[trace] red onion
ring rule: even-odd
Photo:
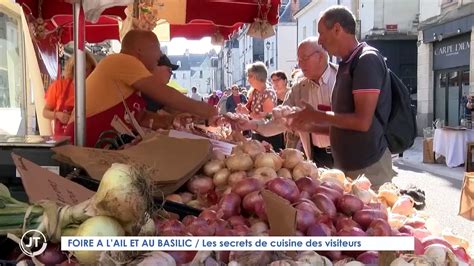
[[[205,196],[206,201],[209,205],[213,205],[218,203],[219,199],[219,197],[215,190],[211,190],[207,193],[206,194],[206,198]]]
[[[47,246],[44,252],[38,256],[35,257],[42,263],[46,265],[53,265],[60,264],[66,260],[67,256],[61,250],[60,245],[51,243],[47,243]]]
[[[333,201],[335,203],[338,199],[338,198],[342,197],[342,193],[341,193],[338,191],[328,187],[322,186],[320,186],[316,188],[316,193],[320,193],[323,194]]]
[[[185,204],[193,199],[193,194],[189,192],[183,192],[179,194],[181,197],[184,204]]]
[[[295,203],[294,205],[296,209],[306,210],[311,212],[315,215],[317,215],[321,214],[321,212],[316,206],[313,202],[307,199],[301,199],[301,200]]]
[[[297,209],[296,214],[296,220],[297,230],[302,231],[302,232],[306,231],[309,226],[315,223],[315,216],[313,212],[305,210]]]
[[[330,216],[328,217],[335,218],[337,211],[335,206],[332,200],[324,194],[320,193],[318,193],[312,197],[312,201],[314,202],[316,206],[321,212],[326,214]]]
[[[267,213],[266,212],[265,205],[264,201],[260,201],[262,202],[257,202],[255,205],[255,214],[263,221],[268,221]]]
[[[378,219],[373,220],[370,224],[367,230],[367,234],[370,236],[390,236],[391,234],[391,228],[387,221],[383,219],[378,218]]]
[[[287,178],[283,178],[280,177],[272,179],[266,183],[266,187],[271,191],[275,193],[283,198],[288,200],[292,203],[298,200],[299,196],[299,191],[294,181]]]
[[[199,214],[199,217],[205,219],[203,220],[210,221],[215,220],[219,217],[217,217],[217,212],[213,210],[205,209]],[[184,220],[183,221],[184,223]]]
[[[413,236],[413,232],[414,228],[408,225],[404,225],[402,226],[397,230],[401,233],[406,233],[412,236]]]
[[[344,190],[340,185],[333,182],[330,182],[326,181],[321,183],[321,186],[327,187],[335,190],[342,194],[344,193]]]
[[[316,189],[318,186],[318,184],[312,179],[308,177],[304,177],[297,179],[295,182],[298,188],[301,193],[306,192],[310,195],[314,194],[316,193]]]
[[[444,239],[440,237],[434,236],[430,236],[425,238],[422,240],[423,247],[425,248],[430,245],[435,244],[440,244],[453,251],[453,248],[449,242]]]
[[[182,224],[183,222],[184,226],[187,226],[194,222],[197,218],[197,217],[192,215],[189,215],[185,216],[182,220]]]
[[[323,223],[316,223],[309,226],[306,231],[306,236],[331,236],[331,230],[329,226]]]
[[[339,231],[347,227],[348,228],[357,228],[362,229],[360,225],[351,218],[349,217],[348,217],[341,216],[336,218],[335,225],[336,230]]]
[[[173,219],[171,220],[166,220],[161,223],[158,231],[159,235],[162,235],[167,234],[165,235],[174,234],[179,235],[185,231],[185,227],[180,221]]]
[[[309,192],[305,191],[301,191],[300,194],[300,199],[309,199],[311,198],[311,194]]]
[[[243,217],[239,215],[235,216],[233,216],[228,219],[227,218],[227,222],[232,226],[241,225],[249,226],[249,224],[247,220]]]
[[[240,181],[232,188],[232,192],[237,194],[238,195],[242,198],[246,196],[248,194],[255,191],[259,191],[263,186],[261,182],[255,178],[245,178]]]
[[[245,236],[249,235],[250,231],[249,227],[245,225],[237,225],[233,227],[232,232],[237,236]]]
[[[296,230],[295,235],[296,236],[305,236],[304,233],[298,230]]]
[[[230,229],[230,225],[225,220],[221,219],[215,219],[217,220],[210,221],[209,226],[215,228],[215,235],[218,236],[223,236],[225,231],[226,230]]]
[[[217,251],[216,254],[216,260],[219,262],[225,263],[225,264],[229,263],[229,259],[230,251]],[[206,263],[205,266],[208,266]],[[217,263],[216,265],[218,265]]]
[[[349,216],[350,216],[355,213],[355,212],[363,209],[364,203],[357,196],[350,194],[345,194],[337,200],[336,206],[339,211]]]
[[[345,227],[341,229],[337,232],[338,237],[339,236],[367,236],[367,234],[361,229],[357,227]]]
[[[185,264],[191,262],[194,258],[197,252],[198,251],[169,251],[165,252],[172,256],[175,261],[177,265]]]
[[[419,239],[415,237],[414,240],[414,254],[417,255],[424,255],[424,247],[423,243]]]
[[[242,205],[244,210],[250,213],[255,213],[255,206],[258,202],[262,202],[263,204],[263,199],[260,193],[260,191],[255,191],[246,195],[243,199]]]
[[[187,229],[193,236],[214,236],[215,232],[215,227],[209,226],[207,224],[205,225],[200,224],[198,219],[196,221],[188,226]]]
[[[379,210],[371,209],[363,209],[361,210],[356,212],[352,217],[354,221],[355,221],[363,227],[361,228],[367,228],[373,220],[380,218],[386,220],[388,219],[387,214]]]
[[[232,216],[240,214],[240,209],[241,199],[237,194],[233,193],[229,193],[229,194],[224,195],[220,202],[219,203],[219,211],[222,215],[223,220],[224,219],[228,219]]]
[[[205,194],[207,193],[214,188],[214,186],[212,178],[205,176],[193,176],[187,183],[187,187],[189,191],[195,194]]]
[[[405,223],[405,225],[412,226],[410,227],[417,228],[425,228],[425,220],[424,220],[420,218],[416,218],[412,217],[414,218],[409,218]]]
[[[367,251],[357,256],[356,260],[361,262],[366,265],[379,265],[379,256],[378,252],[374,251]]]

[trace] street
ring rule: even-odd
[[[454,233],[464,237],[469,241],[471,245],[470,252],[471,256],[474,255],[474,222],[457,215],[459,206],[460,194],[462,183],[462,175],[457,179],[435,175],[404,165],[396,160],[394,162],[394,170],[398,172],[398,176],[394,177],[394,183],[401,188],[404,188],[413,185],[425,191],[426,197],[426,204],[425,211],[440,224],[441,228],[452,228]]]

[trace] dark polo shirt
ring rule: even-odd
[[[354,98],[354,94],[361,93],[379,93],[377,107],[377,111],[383,119],[383,124],[387,123],[391,108],[391,102],[390,83],[386,82],[387,71],[382,57],[375,52],[366,49],[376,49],[369,46],[365,43],[361,43],[352,53],[351,55],[340,63],[333,92],[332,101],[332,110],[336,113],[353,113],[355,109]],[[387,147],[387,143],[384,136],[383,127],[380,121],[374,115],[372,123],[368,131],[363,132],[339,128],[332,126],[330,132],[330,140],[335,163],[335,167],[345,171],[351,171],[365,168],[377,162],[382,156]],[[360,54],[359,59],[356,67],[351,75],[350,70],[352,60]]]

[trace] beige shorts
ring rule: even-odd
[[[395,174],[395,172],[392,167],[392,158],[389,149],[386,149],[380,160],[373,164],[365,168],[357,170],[351,171],[345,171],[345,175],[353,179],[357,178],[358,176],[363,174],[370,180],[372,184],[371,188],[376,192],[380,186],[387,182],[391,182],[391,181]]]

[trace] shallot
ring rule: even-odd
[[[240,213],[240,209],[241,199],[237,194],[233,193],[229,193],[229,194],[224,195],[219,203],[219,211],[222,215],[222,219],[227,219],[234,215],[238,215]]]
[[[242,198],[246,196],[248,194],[255,191],[259,191],[263,186],[263,184],[261,181],[254,178],[245,178],[237,183],[232,189],[232,192],[236,194]]]
[[[294,202],[298,200],[299,196],[299,192],[298,188],[293,180],[288,179],[279,177],[281,178],[276,178],[269,181],[266,184],[267,189],[275,193],[285,199],[293,203]]]

